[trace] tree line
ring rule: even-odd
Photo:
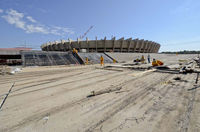
[[[200,54],[200,51],[189,51],[186,50],[182,51],[172,51],[174,52],[168,51],[162,52],[160,53],[167,54]]]

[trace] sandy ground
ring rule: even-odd
[[[100,65],[92,65],[90,66],[70,66],[38,67],[24,68],[22,72],[12,75],[0,76],[0,102],[2,101],[13,83],[15,82],[14,86],[5,103],[0,111],[0,132],[8,132],[12,131],[23,132],[134,132],[200,132],[200,90],[195,85],[196,74],[174,74],[153,72],[152,70],[146,71],[137,71],[125,69],[121,71],[107,70],[101,69]],[[116,87],[121,87],[121,90],[87,98],[91,91],[96,91]],[[170,64],[178,64],[177,59],[174,62],[170,61]],[[181,80],[174,80],[175,77],[181,77]]]

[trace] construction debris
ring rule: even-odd
[[[0,75],[4,75],[9,74],[7,75],[12,75],[18,72],[22,71],[22,69],[17,67],[1,66],[0,69]]]
[[[121,87],[116,87],[114,88],[110,88],[98,91],[92,91],[91,94],[90,94],[86,97],[91,97],[103,94],[112,92],[121,90],[123,88]]]

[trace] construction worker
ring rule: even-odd
[[[150,59],[150,55],[148,53],[147,59],[148,57],[148,63],[151,63]]]
[[[104,64],[104,59],[102,55],[101,54],[100,61],[102,67]]]
[[[143,55],[142,54],[141,61],[143,64],[145,60]]]
[[[88,58],[86,56],[86,60],[85,64],[88,65]]]
[[[157,64],[155,59],[153,57],[152,66],[158,66],[158,64]]]
[[[78,53],[78,52],[74,47],[73,49],[73,53]]]
[[[116,63],[116,61],[117,60],[113,59],[113,63]]]
[[[152,66],[160,66],[164,64],[162,61],[153,59],[152,64]]]

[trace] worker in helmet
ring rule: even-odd
[[[104,59],[102,55],[101,54],[100,61],[102,67],[104,64]]]
[[[88,57],[86,57],[86,61],[85,64],[88,65],[89,59],[88,61]]]
[[[142,63],[146,62],[145,61],[144,55],[142,55],[141,60],[140,59],[141,63]]]
[[[153,59],[152,64],[152,66],[160,66],[164,64],[163,62],[159,60]]]
[[[153,57],[152,66],[158,66],[158,65],[155,59]]]

